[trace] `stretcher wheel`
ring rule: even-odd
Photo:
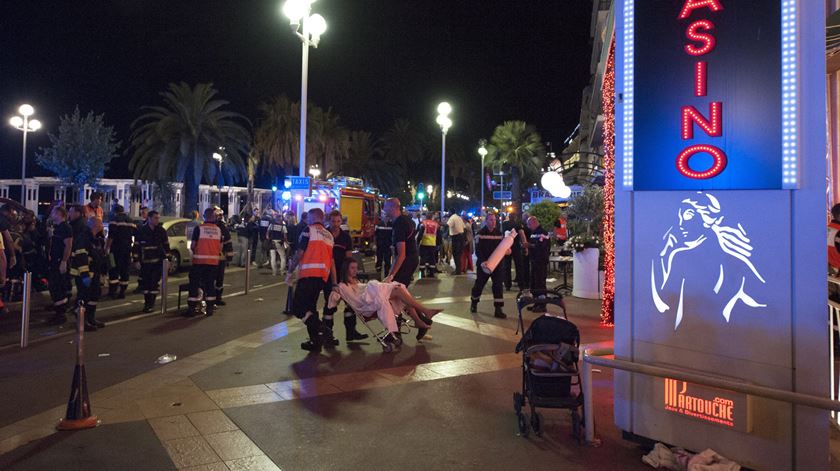
[[[535,411],[533,411],[530,418],[530,423],[531,427],[537,436],[542,436],[541,421],[542,419],[539,413]]]
[[[394,348],[391,344],[387,343],[382,344],[383,353],[391,353],[394,349]]]
[[[402,345],[403,341],[401,336],[399,335],[394,335],[393,345],[394,347],[398,347]]]
[[[519,435],[522,437],[528,437],[529,433],[529,426],[527,417],[523,412],[517,413],[518,421]]]

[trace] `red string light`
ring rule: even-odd
[[[607,325],[614,325],[615,277],[615,204],[614,200],[615,192],[615,43],[614,37],[610,44],[609,54],[602,87],[602,111],[605,118],[603,130],[604,144],[604,215],[602,221],[602,235],[604,255],[604,267],[605,275],[601,311],[601,323]]]
[[[694,124],[697,124],[707,134],[712,137],[718,137],[722,135],[722,102],[712,102],[709,106],[709,112],[710,118],[707,120],[694,106],[686,106],[682,107],[682,140],[694,139]]]
[[[683,176],[694,179],[708,179],[717,176],[723,171],[727,164],[727,156],[722,150],[714,146],[708,145],[695,145],[685,149],[679,154],[676,164],[678,170]],[[693,170],[689,165],[689,159],[699,153],[709,153],[713,158],[713,164],[708,170],[701,172]]]
[[[713,50],[716,43],[714,35],[704,33],[714,31],[714,24],[708,20],[699,20],[689,25],[686,31],[686,35],[690,40],[703,43],[702,45],[688,44],[685,45],[685,51],[692,56],[701,56],[707,54]],[[698,32],[702,29],[704,32]]]

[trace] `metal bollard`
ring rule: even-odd
[[[270,252],[270,261],[272,270],[272,274],[273,276],[277,276],[277,265],[276,267],[277,259],[277,253],[276,249],[271,249]]]
[[[595,437],[594,414],[592,390],[592,365],[586,361],[586,356],[584,355],[582,371],[581,387],[584,398],[584,414],[585,442],[591,446],[598,446],[599,442]]]
[[[168,258],[164,258],[162,264],[161,291],[161,315],[165,315],[167,310],[168,286],[168,274],[170,267],[170,262]]]
[[[31,272],[25,272],[23,282],[22,304],[21,315],[21,328],[20,345],[22,349],[28,346],[29,338],[29,325],[31,305],[31,290],[32,276]]]
[[[245,282],[244,293],[246,296],[249,292],[251,275],[250,273],[251,265],[251,249],[247,249],[247,257],[245,269]]]

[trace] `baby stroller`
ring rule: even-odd
[[[525,307],[535,304],[547,304],[559,306],[562,310],[562,317],[547,313],[538,317],[524,333],[515,351],[523,353],[522,374],[522,391],[513,393],[513,403],[518,422],[518,428],[521,436],[527,437],[531,428],[539,437],[542,432],[542,418],[536,408],[568,409],[571,413],[573,435],[580,441],[582,437],[581,409],[584,404],[578,365],[580,338],[578,329],[572,322],[568,321],[562,296],[550,290],[531,291],[523,291],[517,298],[517,307],[519,314],[519,328],[524,330],[522,311]],[[523,410],[526,406],[530,406],[530,419]]]

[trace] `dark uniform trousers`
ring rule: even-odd
[[[114,294],[119,286],[120,293],[124,294],[129,284],[129,273],[131,262],[131,251],[129,246],[123,247],[113,245],[111,252],[114,258],[114,267],[109,268],[109,293]]]
[[[189,295],[188,302],[193,310],[197,309],[197,304],[203,300],[199,290],[203,291],[203,298],[207,303],[208,315],[212,313],[212,309],[215,304],[216,298],[216,286],[219,268],[217,265],[198,264],[191,267],[189,274]]]
[[[494,299],[494,307],[504,307],[503,290],[503,274],[501,266],[497,266],[495,270],[489,275],[480,267],[476,270],[477,277],[471,293],[471,301],[475,303],[479,301],[482,292],[487,284],[488,280],[492,280],[492,291]]]
[[[214,283],[214,296],[216,296],[220,299],[224,288],[225,270],[226,270],[227,262],[226,260],[220,260],[219,264],[216,268],[216,275]]]
[[[61,274],[58,263],[50,263],[48,270],[48,283],[49,291],[53,304],[53,308],[57,316],[64,316],[67,310],[69,298],[69,291],[67,288],[70,278],[67,273]]]
[[[507,289],[511,288],[514,280],[520,290],[528,287],[527,271],[525,266],[526,258],[522,252],[521,247],[515,245],[512,249],[512,254],[505,257],[504,270],[504,284]],[[512,268],[515,268],[516,274],[515,278],[512,277]]]
[[[427,246],[421,245],[419,248],[420,257],[421,261],[421,266],[423,270],[427,270],[428,272],[433,274],[436,272],[437,260],[436,261],[437,247],[435,246]]]
[[[530,256],[530,289],[535,290],[546,290],[546,284],[548,264],[547,260],[541,260],[533,256]],[[537,305],[534,307],[544,307],[544,305]]]

